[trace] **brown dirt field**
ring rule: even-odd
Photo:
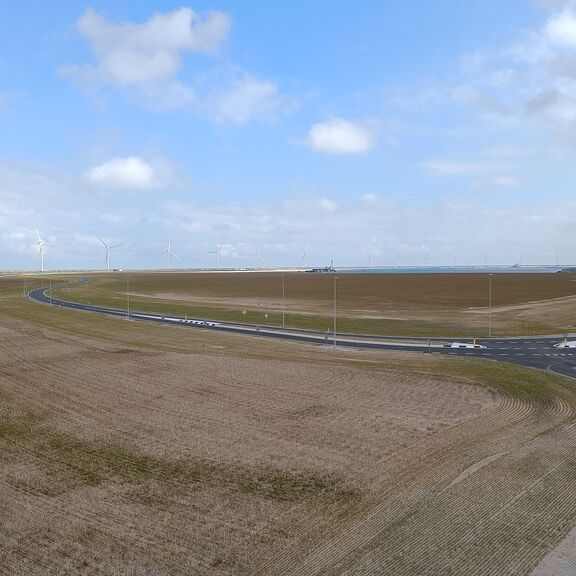
[[[340,274],[337,283],[337,295],[339,324],[341,331],[420,336],[484,336],[487,329],[488,299],[488,275],[482,274]],[[130,273],[130,292],[138,309],[185,313],[224,320],[277,324],[281,321],[282,299],[282,273]],[[493,275],[493,329],[498,336],[563,332],[574,327],[573,307],[576,302],[576,275],[571,273],[545,274],[518,274]],[[333,309],[333,274],[285,273],[286,311],[289,325],[323,330]],[[126,275],[91,275],[91,284],[60,291],[64,297],[124,307],[125,303]]]
[[[22,300],[16,290],[6,289],[0,296],[0,564],[10,575],[81,574],[99,575],[366,574],[527,574],[567,535],[576,522],[576,393],[570,381],[516,367],[378,352],[335,351],[312,346],[257,341],[232,336],[160,326],[55,309]]]
[[[343,310],[370,312],[388,309],[414,311],[457,308],[461,309],[487,306],[488,293],[488,276],[484,274],[342,274],[338,276],[338,301]],[[281,273],[225,273],[146,273],[130,275],[130,282],[133,291],[152,295],[164,292],[195,297],[253,299],[261,299],[278,303],[281,299]],[[570,273],[552,274],[525,274],[514,273],[493,275],[494,305],[504,306],[576,295],[576,275]],[[331,311],[333,280],[333,274],[285,273],[286,296],[297,301],[308,302],[315,308],[325,308],[327,312]],[[116,289],[123,290],[122,279],[108,276],[106,281],[117,285]]]

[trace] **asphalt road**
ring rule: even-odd
[[[398,338],[394,337],[362,336],[336,333],[336,346],[364,349],[376,349],[483,358],[551,371],[576,379],[576,349],[560,349],[553,346],[562,341],[562,337],[525,337],[505,339],[479,339],[477,343],[487,347],[482,349],[454,348],[445,345],[447,339]],[[256,337],[281,339],[334,346],[334,334],[314,331],[265,327],[253,325],[191,319],[180,317],[150,314],[104,307],[67,301],[50,297],[49,288],[40,288],[27,293],[30,299],[54,306],[73,309],[114,316],[127,319],[161,323],[195,329],[209,330],[247,335]],[[471,342],[464,339],[457,342]]]

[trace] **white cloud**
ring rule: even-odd
[[[506,174],[506,170],[514,169],[514,163],[501,161],[513,158],[510,150],[503,150],[488,150],[478,156],[488,159],[477,161],[456,161],[452,160],[430,161],[422,164],[423,168],[431,174],[449,177],[477,177],[469,182],[470,187],[477,190],[516,188],[520,186],[520,180],[514,176]]]
[[[217,202],[208,195],[195,195],[185,202],[177,196],[150,195],[145,202],[128,202],[124,194],[96,195],[87,180],[72,175],[32,165],[20,165],[0,161],[0,256],[4,268],[38,268],[35,225],[47,242],[55,244],[46,251],[46,267],[51,268],[101,268],[103,255],[95,234],[125,244],[115,257],[115,264],[124,268],[165,266],[166,239],[171,235],[174,248],[182,259],[181,266],[215,266],[215,255],[206,253],[224,242],[228,252],[222,266],[252,266],[255,258],[247,256],[259,251],[270,265],[300,265],[304,249],[309,254],[308,265],[327,265],[333,257],[337,265],[366,265],[370,253],[374,265],[395,263],[398,250],[405,265],[424,263],[424,245],[435,264],[452,264],[455,250],[461,252],[460,262],[482,263],[482,254],[495,254],[490,263],[512,263],[521,252],[524,264],[550,261],[549,251],[567,255],[576,252],[576,241],[571,233],[576,223],[576,202],[552,201],[550,197],[522,196],[522,202],[497,206],[492,195],[470,193],[454,195],[451,202],[430,198],[426,203],[414,203],[412,197],[402,200],[371,194],[347,199],[318,194],[257,202]],[[470,222],[480,233],[470,239]]]
[[[517,188],[522,184],[518,178],[511,176],[496,176],[491,178],[475,180],[471,183],[471,187],[477,190],[504,189],[510,189]]]
[[[453,161],[450,160],[446,161],[432,161],[426,162],[422,165],[426,170],[434,174],[448,176],[471,175],[493,172],[502,169],[499,164],[484,162],[475,162]]]
[[[375,146],[375,141],[373,135],[366,127],[361,124],[340,118],[335,118],[325,122],[315,124],[310,128],[307,139],[307,144],[313,149],[319,152],[330,154],[360,154],[368,152]]]
[[[545,36],[554,44],[565,47],[576,48],[576,15],[571,7],[565,9],[553,15],[549,20],[545,28]]]
[[[210,113],[218,122],[225,122],[230,121],[237,124],[243,124],[255,118],[266,119],[272,119],[284,106],[283,100],[279,94],[276,84],[270,81],[257,78],[251,75],[246,75],[232,82],[226,87],[218,91],[206,100],[206,105]]]
[[[182,65],[182,53],[186,51],[197,52],[215,52],[228,34],[230,24],[228,16],[219,12],[211,12],[202,20],[191,8],[182,8],[171,12],[156,14],[142,24],[109,22],[94,10],[88,9],[77,23],[78,30],[87,38],[98,61],[96,65],[87,65],[76,71],[89,80],[120,87],[170,81],[175,77]]]
[[[547,3],[550,9],[556,8],[539,28],[523,30],[516,40],[499,50],[474,52],[465,58],[459,85],[448,90],[453,101],[474,111],[473,122],[487,127],[492,133],[507,131],[506,137],[530,138],[537,134],[540,139],[543,134],[553,136],[555,143],[573,148],[576,144],[576,1],[557,3]]]
[[[330,212],[334,212],[338,208],[338,204],[334,201],[329,198],[326,197],[322,197],[318,199],[318,205],[322,210]]]
[[[147,163],[139,157],[135,156],[123,158],[115,158],[92,168],[87,172],[86,177],[90,183],[108,188],[121,189],[149,189],[158,185],[157,176],[155,170]]]
[[[380,197],[376,194],[372,193],[366,193],[361,196],[362,201],[368,204],[375,204],[379,202],[380,201]]]
[[[186,82],[179,76],[185,65],[184,58],[187,53],[215,54],[226,39],[231,26],[229,16],[221,12],[209,12],[202,18],[190,8],[181,8],[172,12],[158,13],[142,23],[109,21],[92,9],[87,10],[77,22],[77,28],[89,43],[96,58],[96,63],[62,67],[61,72],[77,81],[98,101],[102,101],[103,89],[119,90],[128,99],[157,111],[188,110],[207,115],[218,122],[245,123],[252,120],[270,120],[289,107],[286,99],[280,96],[276,83],[247,72],[208,70],[203,69],[196,75],[203,80],[194,79]]]
[[[183,237],[197,234],[189,243],[194,247],[201,243],[207,252],[224,239],[228,246],[236,246],[236,259],[230,258],[223,266],[245,266],[242,256],[259,251],[270,265],[281,263],[293,265],[300,264],[303,246],[310,255],[307,265],[326,265],[334,256],[336,265],[355,264],[360,265],[368,260],[368,254],[380,255],[372,264],[395,264],[397,252],[401,251],[403,264],[423,264],[426,252],[430,252],[436,264],[452,264],[455,249],[460,251],[462,263],[481,263],[483,253],[496,254],[491,263],[513,264],[519,252],[524,254],[523,264],[550,261],[545,253],[558,247],[569,250],[562,239],[576,218],[576,205],[561,206],[546,204],[508,208],[489,206],[483,194],[465,194],[462,199],[449,202],[434,202],[429,206],[418,208],[388,202],[370,203],[355,200],[343,201],[318,214],[318,207],[326,198],[311,197],[287,200],[280,205],[274,203],[243,205],[239,219],[239,208],[236,204],[170,203],[164,206],[165,219],[172,230],[182,229]],[[470,222],[474,222],[474,228],[486,232],[470,242]],[[202,260],[213,266],[210,254]]]

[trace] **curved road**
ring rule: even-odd
[[[377,336],[360,336],[336,333],[336,345],[340,347],[392,350],[460,356],[471,356],[516,364],[551,371],[576,379],[576,348],[556,348],[553,346],[563,340],[559,337],[545,337],[498,339],[486,339],[478,340],[485,348],[474,349],[468,348],[453,348],[442,343],[448,339],[397,338],[384,340]],[[144,321],[170,324],[199,329],[205,329],[247,335],[330,345],[334,345],[334,334],[304,330],[266,327],[236,323],[198,320],[181,317],[142,313],[68,301],[52,297],[49,293],[51,288],[39,288],[27,293],[30,299],[50,305]],[[62,286],[53,286],[53,290]]]

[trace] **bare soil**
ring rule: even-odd
[[[15,319],[2,319],[0,326],[0,444],[2,448],[0,480],[0,509],[4,512],[0,534],[0,563],[13,574],[84,572],[113,574],[133,566],[171,574],[226,573],[232,561],[235,573],[251,573],[250,552],[255,542],[266,542],[283,517],[298,506],[356,501],[362,488],[362,469],[442,429],[474,417],[497,402],[494,393],[463,380],[389,370],[384,372],[292,359],[263,359],[149,349],[71,336]]]
[[[135,306],[144,310],[195,315],[217,319],[265,324],[278,324],[284,319],[290,326],[325,330],[327,318],[333,314],[334,274],[280,273],[267,272],[226,274],[197,272],[193,273],[130,273],[130,288]],[[471,274],[340,274],[337,281],[337,309],[341,331],[393,335],[482,337],[488,332],[488,274]],[[572,311],[576,297],[575,273],[541,274],[517,274],[497,274],[492,277],[492,332],[499,336],[554,333],[570,331],[575,327]],[[124,307],[126,299],[126,275],[91,275],[91,284],[59,291],[64,297]],[[285,299],[281,298],[283,278]]]
[[[576,527],[576,393],[571,381],[520,368],[478,362],[435,359],[424,356],[346,351],[286,343],[273,343],[197,330],[152,325],[52,308],[23,300],[8,287],[0,300],[0,572],[16,576],[73,574],[149,576],[275,574],[528,574]]]

